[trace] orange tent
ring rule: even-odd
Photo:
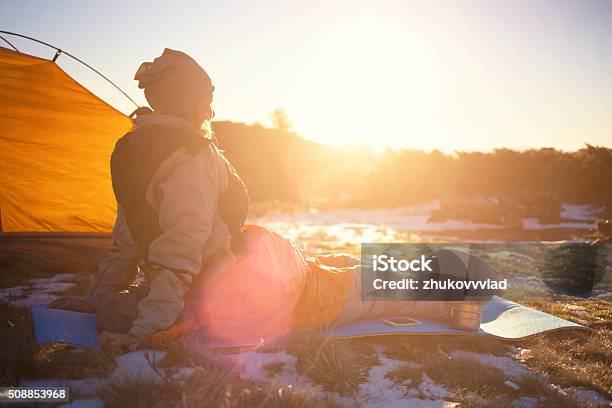
[[[74,80],[54,62],[0,47],[0,212],[2,232],[109,232],[114,224],[115,201],[110,180],[109,159],[116,140],[132,127],[130,119],[94,95]]]

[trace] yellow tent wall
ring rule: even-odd
[[[116,140],[132,128],[130,119],[101,100],[75,81],[53,62],[0,47],[0,214],[3,232],[109,232],[114,223],[115,201],[110,180],[109,160]]]

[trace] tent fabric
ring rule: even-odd
[[[112,230],[115,214],[115,201],[110,180],[109,160],[116,140],[132,128],[131,120],[94,95],[74,80],[54,62],[0,47],[0,204],[1,232],[107,232]]]

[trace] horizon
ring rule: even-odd
[[[377,148],[363,143],[359,140],[352,143],[342,142],[338,145],[333,145],[308,138],[292,129],[288,130],[283,130],[275,128],[273,124],[263,124],[259,122],[248,123],[227,119],[219,119],[215,118],[212,122],[214,132],[214,122],[221,122],[231,123],[237,125],[245,125],[251,127],[255,127],[259,126],[265,129],[275,131],[285,131],[298,137],[303,140],[315,143],[336,149],[350,149],[353,151],[361,151],[365,150],[375,154],[383,154],[386,150],[395,151],[407,151],[420,152],[428,154],[435,152],[439,152],[446,156],[456,157],[460,153],[477,153],[490,154],[502,150],[509,150],[520,153],[539,150],[552,149],[562,153],[574,153],[590,147],[612,149],[612,146],[593,144],[586,142],[584,144],[573,149],[564,149],[553,146],[529,146],[522,148],[516,148],[504,146],[495,147],[485,150],[464,150],[460,149],[450,150],[444,150],[436,148],[424,149],[407,146],[383,146],[383,148]]]
[[[269,1],[257,9],[246,1],[207,6],[192,1],[170,6],[161,2],[129,4],[63,2],[59,4],[27,2],[0,5],[0,28],[31,36],[65,49],[108,76],[141,105],[147,103],[132,77],[138,65],[159,55],[165,46],[188,52],[209,72],[216,87],[214,104],[218,120],[270,126],[270,113],[281,108],[293,124],[292,130],[305,139],[338,147],[367,145],[380,152],[388,147],[428,151],[438,150],[450,155],[457,151],[490,152],[501,147],[520,151],[548,147],[564,151],[577,151],[587,144],[610,147],[612,139],[612,43],[612,3],[603,1],[578,2],[554,1],[504,3],[500,2],[465,1],[440,5],[430,3],[389,1],[377,7],[347,2],[292,4]],[[124,113],[134,110],[124,96],[64,55],[57,63],[85,87]],[[23,52],[51,59],[54,52],[14,37],[6,37]]]

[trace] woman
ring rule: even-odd
[[[135,75],[152,110],[141,110],[135,120],[135,128],[117,142],[111,160],[112,182],[118,204],[111,251],[84,299],[60,299],[49,306],[84,311],[96,311],[101,346],[133,347],[141,340],[160,330],[168,328],[176,321],[184,307],[184,297],[202,270],[223,268],[235,259],[230,245],[239,243],[248,209],[248,197],[246,188],[233,168],[212,141],[210,122],[213,116],[212,102],[214,87],[207,73],[189,56],[179,51],[165,49],[162,55],[151,62],[143,63]],[[145,284],[131,287],[140,269],[146,275]]]
[[[208,75],[194,60],[182,52],[167,49],[151,63],[143,63],[135,76],[153,111],[141,111],[135,121],[135,129],[118,140],[111,159],[112,182],[118,205],[111,251],[84,299],[65,298],[52,303],[50,307],[96,312],[101,346],[128,349],[134,349],[148,339],[160,340],[199,327],[205,328],[211,337],[221,340],[234,340],[282,336],[292,331],[317,329],[358,319],[401,314],[438,319],[447,318],[451,312],[447,302],[368,302],[362,300],[359,261],[347,255],[306,258],[295,241],[262,227],[244,225],[248,209],[247,191],[239,176],[212,141],[210,122],[213,116],[212,103],[214,87]],[[139,271],[144,273],[146,283],[131,287]]]
[[[291,239],[264,228],[255,226],[246,226],[244,250],[247,256],[238,255],[239,259],[233,267],[221,273],[211,273],[203,284],[194,311],[187,323],[172,330],[155,334],[152,344],[164,342],[196,327],[202,327],[208,337],[226,344],[255,339],[281,337],[291,332],[318,330],[359,320],[395,316],[406,316],[445,321],[457,328],[468,330],[478,330],[483,305],[492,296],[486,291],[463,291],[458,298],[456,293],[433,293],[433,300],[403,300],[397,301],[367,300],[363,299],[360,259],[344,254],[321,256],[314,258],[304,257],[299,244]],[[436,252],[435,279],[470,280],[485,280],[493,277],[493,272],[486,262],[474,255],[454,250],[441,250]]]

